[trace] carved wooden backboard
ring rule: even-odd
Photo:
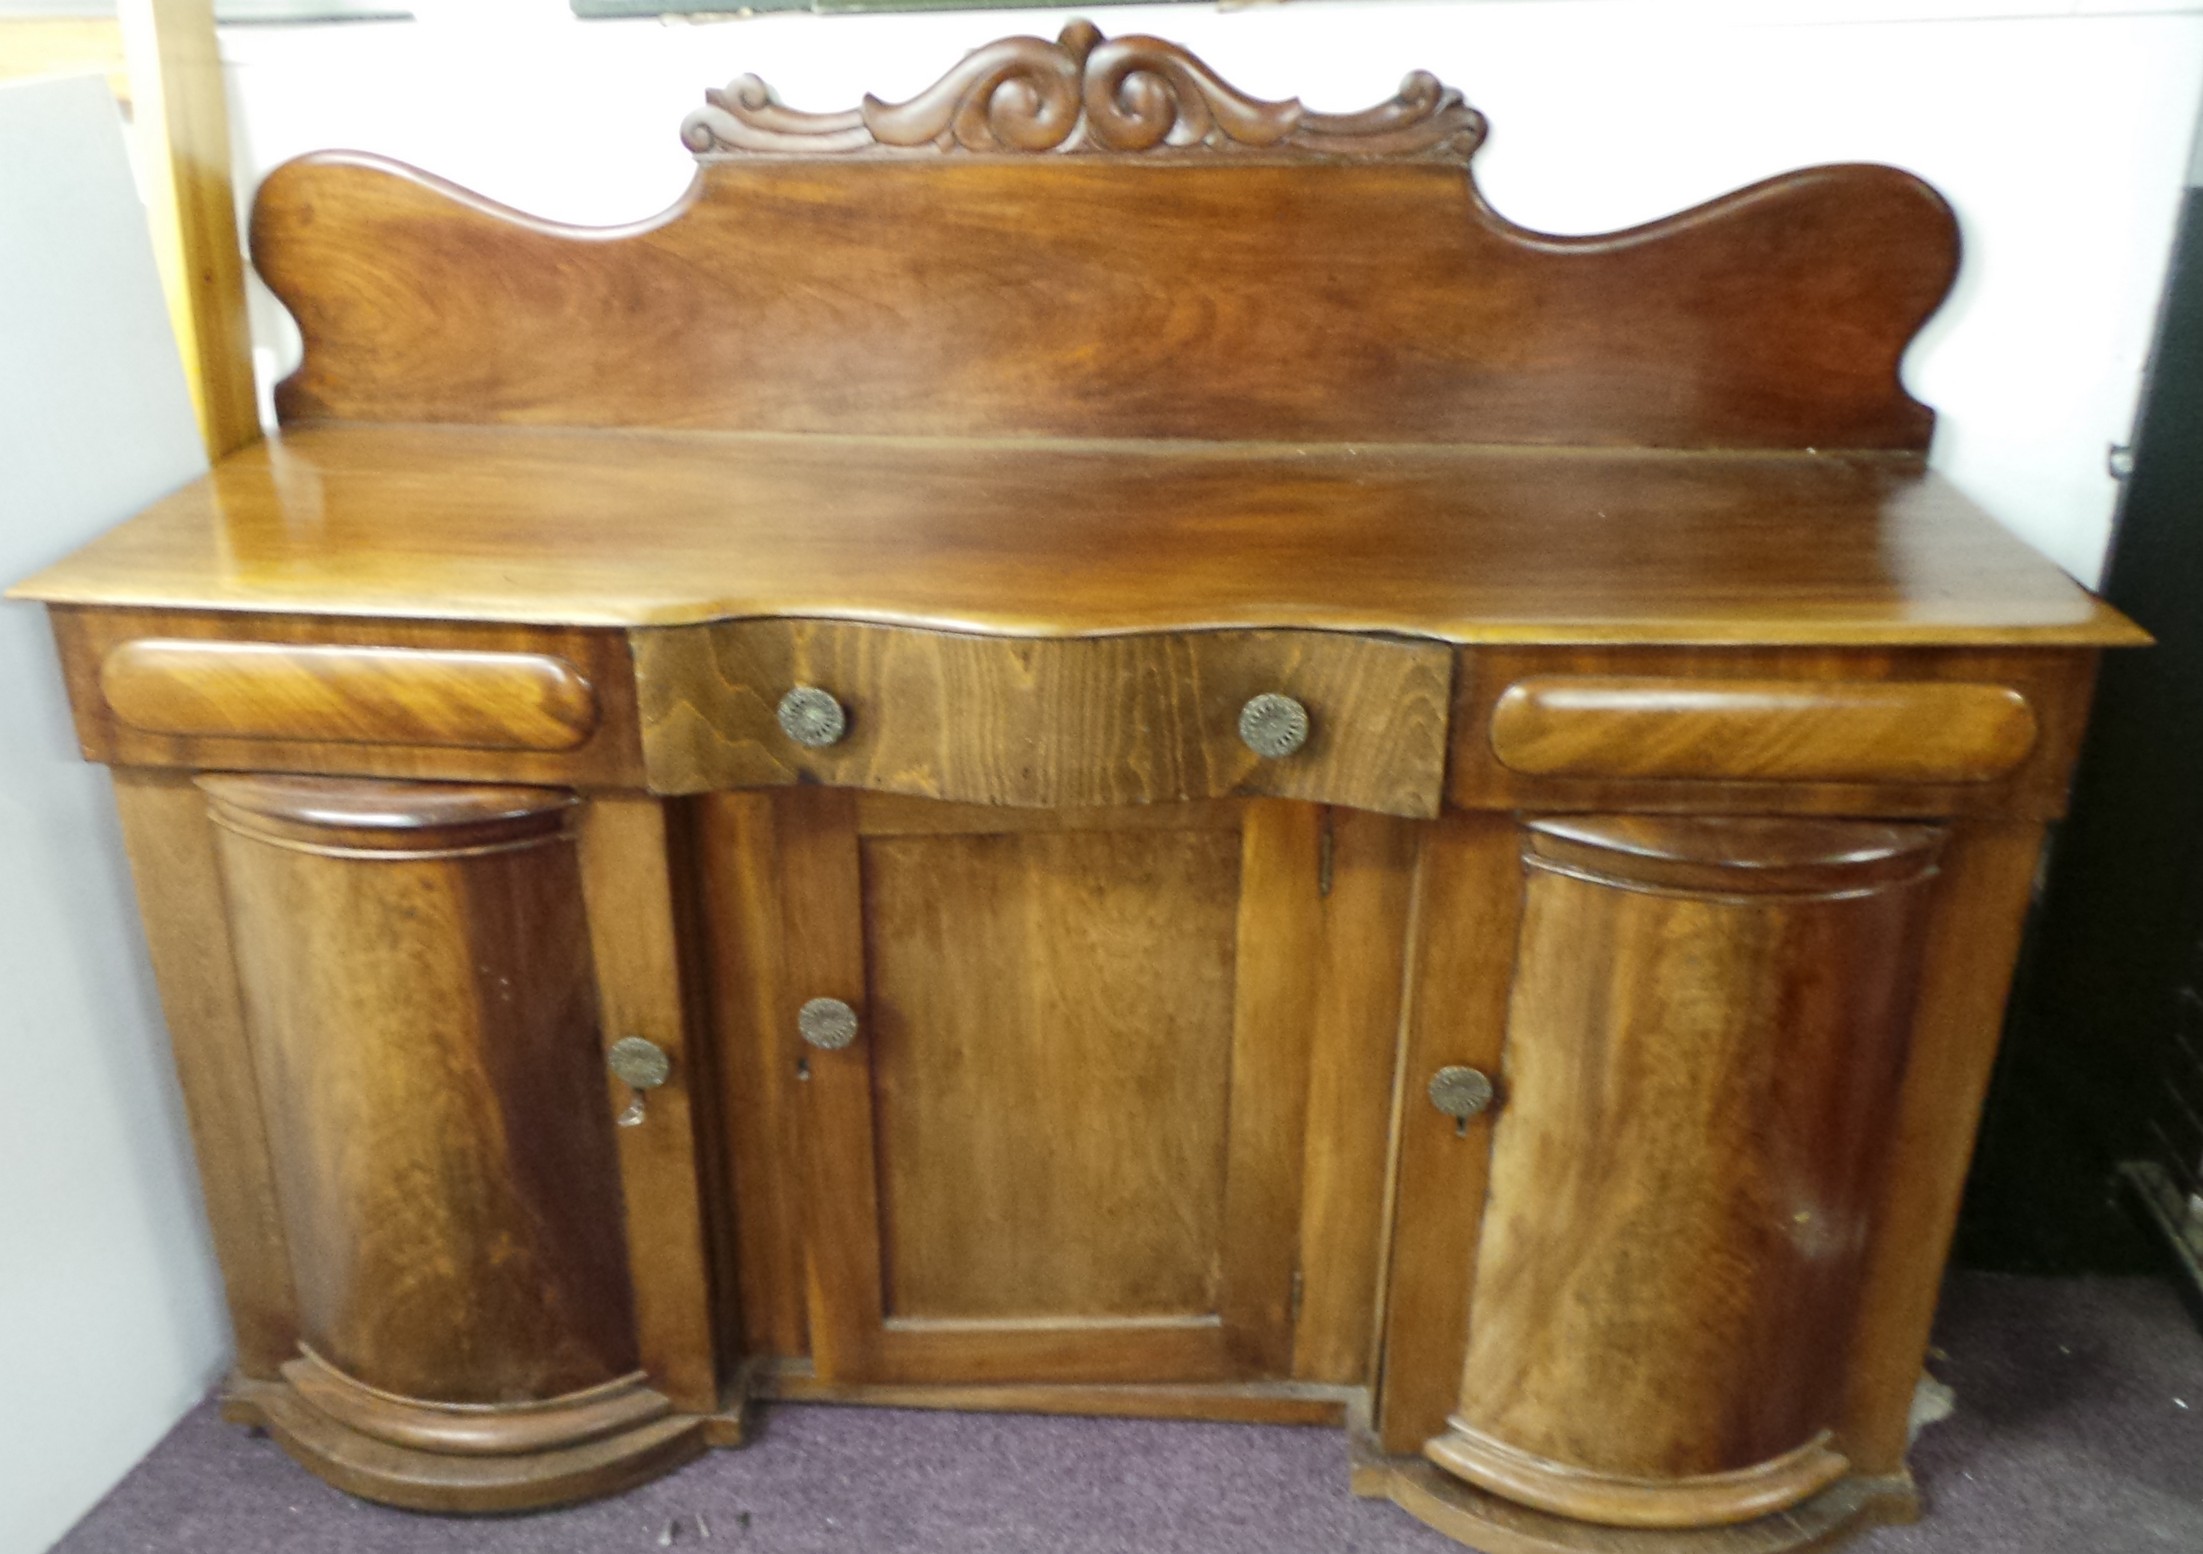
[[[533,220],[401,165],[352,153],[322,153],[279,167],[261,188],[252,227],[255,263],[301,324],[306,357],[277,398],[284,420],[345,419],[991,436],[1536,443],[1672,447],[1925,448],[1933,418],[1899,383],[1902,350],[1948,290],[1958,260],[1955,222],[1940,196],[1909,173],[1862,164],[1797,171],[1625,233],[1556,239],[1513,226],[1483,202],[1467,166],[1485,123],[1456,93],[1418,72],[1388,104],[1345,116],[1244,97],[1176,46],[1072,25],[1058,42],[1010,38],[977,51],[917,99],[820,115],[786,109],[753,77],[713,94],[681,129],[700,173],[673,210],[628,228],[579,229]]]

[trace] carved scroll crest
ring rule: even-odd
[[[861,107],[834,114],[787,109],[760,78],[748,75],[707,94],[707,106],[689,115],[682,125],[682,141],[704,162],[764,156],[1069,153],[1078,154],[1262,154],[1303,158],[1466,160],[1485,136],[1484,117],[1426,71],[1409,74],[1392,100],[1355,114],[1307,111],[1298,100],[1264,101],[1240,93],[1180,46],[1149,37],[1107,39],[1089,22],[1073,21],[1054,44],[1032,36],[1003,39],[972,52],[935,85],[904,103],[888,104],[867,95]]]

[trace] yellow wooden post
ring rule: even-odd
[[[244,267],[232,189],[228,114],[211,0],[121,0],[120,17],[156,253],[209,459],[217,459],[260,436],[245,304]]]

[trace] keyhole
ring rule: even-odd
[[[642,1090],[630,1086],[630,1099],[616,1119],[616,1125],[622,1127],[632,1127],[641,1125],[645,1121],[646,1109],[646,1096]]]

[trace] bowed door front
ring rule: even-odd
[[[1313,978],[1319,953],[1321,810],[1277,799],[1065,813],[966,806],[810,789],[777,800],[785,972],[779,1018],[791,1032],[812,1359],[822,1380],[920,1382],[1191,1382],[1287,1375],[1290,1365]]]

